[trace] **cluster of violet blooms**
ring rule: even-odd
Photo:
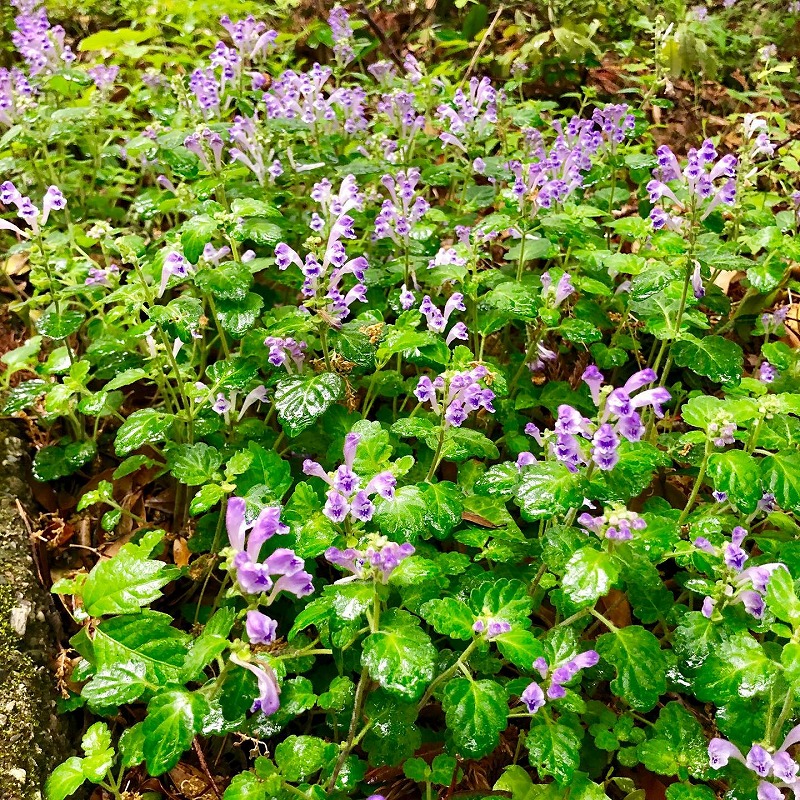
[[[306,308],[312,307],[315,303],[323,305],[330,324],[338,327],[350,313],[350,307],[355,301],[366,302],[366,287],[363,282],[368,263],[363,255],[349,260],[341,239],[355,239],[354,221],[349,212],[363,207],[363,199],[354,176],[349,174],[343,180],[338,192],[334,192],[332,184],[326,179],[314,185],[311,196],[320,206],[321,213],[313,212],[310,227],[315,233],[327,235],[325,247],[321,260],[314,253],[308,253],[303,261],[295,250],[285,243],[279,243],[275,250],[276,265],[283,271],[293,264],[299,267],[304,277],[302,293],[307,299]],[[351,273],[358,282],[344,294],[341,288],[342,279]]]
[[[51,26],[45,7],[41,4],[41,0],[12,0],[12,5],[18,9],[19,13],[15,18],[16,29],[11,34],[13,44],[27,64],[31,75],[56,71],[63,65],[72,63],[76,56],[64,42],[65,32],[61,26]]]
[[[383,584],[387,583],[392,573],[400,564],[404,560],[415,552],[414,546],[409,543],[397,544],[382,537],[379,541],[363,550],[352,548],[340,549],[336,547],[330,547],[325,552],[325,557],[327,561],[351,573],[351,576],[335,581],[340,584],[360,580],[374,580]]]
[[[331,475],[317,462],[307,458],[303,464],[303,472],[307,475],[318,477],[330,486],[323,512],[334,523],[341,524],[350,519],[363,523],[370,521],[375,513],[375,507],[371,498],[376,494],[387,500],[392,500],[397,480],[389,470],[377,474],[362,487],[362,478],[353,471],[356,451],[362,436],[352,432],[345,435],[343,450],[344,462]]]
[[[310,595],[314,590],[311,575],[304,570],[304,561],[290,548],[278,548],[263,561],[259,561],[262,545],[275,535],[288,534],[288,527],[280,522],[280,507],[265,507],[253,522],[247,522],[245,499],[233,496],[228,502],[226,514],[226,527],[232,554],[230,565],[240,591],[245,595],[255,598],[257,603],[271,604],[282,591],[299,598]],[[260,659],[251,660],[249,653],[232,653],[231,661],[254,674],[257,680],[258,692],[251,709],[267,715],[275,714],[280,704],[280,688],[275,674],[271,667]],[[266,645],[275,641],[278,622],[252,607],[247,613],[245,626],[249,641],[254,645]]]
[[[708,751],[710,766],[717,770],[727,765],[731,759],[741,762],[759,778],[757,793],[758,800],[784,800],[783,789],[789,789],[795,798],[800,797],[800,765],[787,752],[789,748],[800,742],[800,726],[795,726],[788,734],[778,750],[772,754],[759,744],[753,744],[746,756],[742,754],[741,750],[730,742],[721,738],[713,738],[708,745]]]
[[[420,403],[430,403],[433,413],[442,418],[444,427],[460,427],[466,420],[469,414],[482,408],[491,413],[495,412],[492,402],[495,396],[492,390],[481,385],[480,381],[484,381],[490,374],[486,367],[480,365],[470,370],[456,373],[449,376],[443,374],[436,377],[433,381],[427,376],[421,376],[414,393]]]
[[[544,707],[548,699],[553,700],[560,699],[566,696],[564,685],[570,682],[581,670],[595,666],[599,661],[599,654],[593,650],[587,650],[557,665],[552,670],[544,657],[538,657],[533,664],[533,668],[539,672],[543,681],[547,680],[549,674],[549,684],[545,692],[539,682],[533,681],[523,692],[520,698],[530,714],[534,714]]]
[[[745,568],[745,564],[749,559],[749,555],[741,546],[748,534],[744,527],[738,526],[732,530],[730,541],[721,548],[715,547],[706,537],[697,537],[694,541],[694,546],[704,552],[721,559],[725,568],[722,581],[720,582],[721,592],[718,598],[706,596],[702,605],[702,614],[711,620],[716,607],[741,603],[747,612],[757,619],[762,619],[765,611],[765,597],[772,574],[779,569],[787,569],[783,563],[769,563]]]
[[[622,541],[628,541],[634,538],[634,531],[644,530],[647,526],[646,521],[634,511],[630,511],[623,504],[613,503],[600,515],[593,516],[587,512],[580,515],[577,520],[579,524],[602,539]]]
[[[11,181],[5,181],[0,186],[0,201],[4,205],[17,207],[17,216],[29,226],[29,230],[20,228],[15,224],[0,218],[0,229],[9,230],[25,238],[38,235],[41,227],[45,225],[51,212],[66,209],[67,202],[62,192],[55,186],[48,186],[42,201],[41,209],[34,205],[30,198],[22,194]]]
[[[688,151],[686,166],[682,169],[675,155],[667,145],[660,146],[656,151],[658,166],[653,172],[653,179],[647,185],[650,202],[654,204],[650,217],[654,229],[667,229],[679,231],[684,227],[684,218],[680,215],[690,209],[699,215],[699,220],[704,219],[721,204],[732,206],[735,202],[737,158],[730,154],[719,157],[712,141],[706,138],[699,150],[693,147]]]
[[[553,121],[552,126],[557,135],[552,145],[547,149],[540,131],[532,128],[525,129],[525,141],[531,162],[510,161],[507,165],[514,177],[511,192],[522,212],[528,210],[532,216],[541,208],[550,208],[556,203],[563,203],[572,193],[583,185],[584,174],[591,169],[593,156],[601,149],[614,150],[617,144],[621,143],[634,128],[635,120],[627,105],[621,104],[595,110],[591,119],[585,119],[575,116],[565,125],[559,120]]]
[[[312,576],[304,570],[304,561],[290,548],[278,548],[261,563],[259,559],[262,546],[274,536],[289,533],[288,527],[280,521],[280,507],[265,507],[254,521],[248,522],[246,516],[246,503],[243,498],[231,497],[228,503],[226,514],[226,525],[229,542],[233,552],[231,564],[238,586],[244,594],[261,596],[268,592],[263,601],[269,606],[282,591],[300,598],[313,593]]]
[[[388,192],[390,197],[384,201],[375,221],[375,240],[388,238],[408,250],[412,228],[430,210],[430,203],[415,190],[420,179],[420,170],[416,167],[399,171],[395,177],[387,173],[381,178],[381,182]]]
[[[604,377],[597,367],[592,365],[585,370],[581,378],[589,387],[593,401],[599,410],[597,425],[572,406],[565,404],[559,405],[553,434],[543,434],[532,422],[526,425],[525,432],[571,471],[576,472],[581,465],[592,463],[601,470],[610,471],[619,461],[620,436],[632,442],[640,441],[645,431],[639,411],[649,406],[658,418],[665,416],[661,406],[672,398],[670,394],[663,386],[639,391],[655,381],[658,375],[651,369],[640,370],[630,377],[622,387],[614,389],[604,385]],[[518,458],[518,466],[523,467],[536,462],[533,453],[523,452]]]

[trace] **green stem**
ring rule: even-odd
[[[445,436],[445,422],[442,418],[437,446],[428,472],[425,479],[425,483],[430,483],[439,465],[443,448]]]
[[[709,458],[713,449],[713,441],[709,438],[706,443],[704,454],[697,477],[685,507],[678,521],[678,526],[683,525],[687,518],[696,500],[701,487],[706,475]]]
[[[480,639],[477,638],[472,641],[453,665],[438,676],[429,686],[418,705],[418,712],[423,709],[438,686],[442,683],[450,678],[455,672],[464,667],[467,661],[478,645]]]

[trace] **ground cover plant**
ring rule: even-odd
[[[762,114],[742,102],[718,134],[674,148],[658,118],[671,104],[670,59],[681,42],[669,20],[653,20],[642,45],[644,76],[619,97],[572,91],[558,102],[537,96],[524,51],[483,77],[475,67],[503,7],[471,17],[474,59],[427,58],[423,47],[398,51],[372,15],[335,6],[315,27],[316,51],[295,50],[298,33],[223,15],[208,51],[182,50],[178,72],[142,27],[98,31],[74,45],[37,0],[15,0],[14,67],[0,71],[0,194],[7,292],[24,331],[3,356],[4,413],[22,419],[34,444],[33,472],[48,521],[53,587],[69,630],[60,662],[62,709],[80,729],[80,749],[51,774],[46,797],[223,797],[227,800],[340,797],[669,798],[782,798],[800,795],[798,692],[800,685],[800,371],[796,267],[800,257],[800,152],[792,126],[771,102],[789,66],[776,50],[754,53]]]

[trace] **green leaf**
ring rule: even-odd
[[[404,540],[413,539],[421,535],[427,530],[429,510],[422,491],[419,486],[405,486],[396,490],[393,499],[381,499],[376,505],[376,511],[374,519],[380,530],[388,535],[399,537]]]
[[[118,749],[120,756],[120,765],[125,769],[141,764],[144,760],[143,745],[144,747],[144,735],[142,729],[142,723],[138,722],[124,730],[119,739],[118,744]]]
[[[160,684],[178,680],[186,655],[189,636],[171,625],[172,619],[168,615],[147,610],[138,614],[118,616],[102,622],[97,626],[90,650],[85,651],[76,640],[80,634],[70,640],[81,654],[93,661],[100,670],[121,662],[139,661],[145,664],[149,682]]]
[[[146,665],[139,661],[128,661],[104,666],[95,673],[90,682],[83,687],[81,694],[93,709],[98,710],[108,709],[132,702],[140,697],[149,686],[145,678],[146,672]]]
[[[154,409],[145,408],[134,412],[130,415],[118,430],[115,441],[115,451],[118,456],[124,456],[146,443],[163,441],[173,422],[174,416]]]
[[[388,692],[410,701],[418,700],[433,677],[437,653],[428,636],[418,625],[416,618],[404,611],[393,609],[383,614],[380,630],[368,636],[363,642],[362,663],[372,677]]]
[[[766,599],[768,607],[777,618],[796,627],[800,624],[800,601],[797,596],[791,574],[785,569],[777,569],[772,574],[768,583]]]
[[[250,239],[254,244],[270,247],[274,247],[280,242],[283,237],[283,231],[279,226],[264,219],[256,218],[249,218],[242,223],[240,231],[241,240]]]
[[[207,215],[201,214],[190,218],[181,225],[181,245],[185,256],[192,264],[196,264],[202,253],[206,244],[211,241],[218,228],[219,224],[215,219]]]
[[[452,461],[462,461],[468,458],[475,457],[494,459],[499,457],[499,452],[496,446],[487,436],[480,432],[469,428],[451,428],[446,432],[441,453],[442,459]]]
[[[510,631],[495,637],[494,642],[503,656],[518,668],[528,672],[533,671],[533,664],[537,659],[545,655],[543,646],[531,631],[515,628]]]
[[[785,510],[800,513],[800,453],[796,450],[784,450],[762,459],[760,466],[761,470],[761,487],[763,491],[774,495],[779,506]]]
[[[54,307],[49,307],[35,323],[36,330],[41,334],[49,338],[59,340],[67,338],[80,328],[85,318],[83,312],[75,310],[65,310],[57,313]]]
[[[526,584],[519,580],[502,578],[487,581],[471,592],[469,602],[472,609],[476,615],[502,620],[521,627],[526,628],[530,626],[530,615],[533,605],[533,599],[529,594]]]
[[[265,785],[251,772],[244,772],[236,775],[226,789],[223,795],[223,800],[266,800],[267,796]]]
[[[758,502],[762,496],[762,491],[760,485],[760,475],[758,462],[751,455],[740,450],[730,450],[725,452],[711,454],[708,465],[708,473],[717,491],[726,492],[730,501],[742,512],[749,514],[755,511]]]
[[[202,292],[213,295],[217,300],[232,301],[241,301],[246,297],[253,281],[252,274],[245,264],[230,261],[216,266],[203,269],[197,272],[195,276],[195,283]]]
[[[292,485],[291,469],[289,463],[283,459],[273,450],[268,450],[254,441],[249,441],[247,453],[252,454],[252,459],[246,471],[241,474],[236,478],[237,492],[241,495],[246,495],[257,486],[260,490],[263,486],[275,500],[281,500]]]
[[[435,484],[424,484],[420,487],[423,501],[426,507],[425,521],[429,530],[439,539],[444,539],[461,521],[461,516],[463,508],[462,500],[463,496],[462,490],[455,484],[445,480]]]
[[[161,588],[181,573],[178,569],[157,560],[143,558],[137,546],[129,543],[123,546],[113,558],[99,561],[93,568],[86,580],[82,592],[83,601],[86,612],[93,617],[115,614],[133,613],[161,596]]]
[[[454,678],[447,683],[443,691],[442,705],[446,715],[446,722],[452,750],[457,754],[467,758],[480,758],[491,752],[498,745],[500,733],[507,727],[508,707],[508,696],[505,689],[490,679],[476,681],[465,678]]]
[[[253,292],[248,292],[243,299],[234,301],[219,300],[217,304],[217,316],[224,330],[234,338],[239,339],[256,324],[264,302],[262,297],[258,294]]]
[[[475,616],[466,604],[455,598],[432,599],[423,605],[419,612],[425,621],[438,633],[460,640],[470,640],[473,636],[473,625],[475,621]]]
[[[46,782],[45,793],[48,800],[65,800],[76,792],[86,779],[82,769],[82,759],[77,757],[71,757],[57,767],[52,773]]]
[[[170,446],[167,455],[167,463],[171,474],[182,483],[189,486],[197,486],[218,479],[217,472],[222,462],[222,456],[216,448],[201,442],[193,444],[179,444]]]
[[[54,445],[45,447],[38,451],[34,457],[32,469],[35,478],[40,481],[48,481],[71,475],[94,458],[97,452],[96,444],[92,440],[83,442],[73,442],[66,445]]]
[[[216,484],[208,484],[201,487],[191,500],[189,508],[190,514],[194,516],[205,512],[217,504],[226,494],[225,490],[220,486]]]
[[[760,644],[747,633],[741,633],[723,641],[711,651],[700,667],[694,681],[693,690],[696,697],[703,702],[712,702],[719,706],[740,697],[749,697],[767,690],[775,678],[777,666],[766,654]]]
[[[666,658],[660,647],[659,640],[650,632],[639,626],[629,626],[600,636],[597,641],[597,649],[601,656],[615,667],[617,676],[611,683],[612,691],[627,702],[633,708],[642,711],[650,711],[656,704],[660,696],[666,692]]]
[[[572,602],[579,606],[594,605],[599,598],[606,595],[619,578],[620,569],[618,564],[609,553],[586,546],[575,552],[568,562],[565,571],[561,584],[562,589]]]
[[[581,738],[573,729],[561,724],[549,722],[532,725],[526,740],[531,763],[541,776],[551,776],[561,785],[567,785],[572,779],[580,761]]]
[[[210,710],[208,702],[202,695],[178,689],[161,692],[150,701],[147,708],[147,715],[143,723],[144,744],[143,749],[148,771],[152,776],[157,776],[172,768],[179,760],[181,756],[190,746],[195,735],[200,731],[202,719]]]
[[[678,702],[672,701],[662,708],[653,729],[653,736],[638,746],[639,758],[646,767],[653,772],[664,775],[686,777],[687,773],[697,778],[704,778],[708,771],[708,754],[707,745],[702,726],[695,717]]]
[[[417,717],[417,703],[406,703],[380,689],[369,694],[365,707],[365,715],[371,724],[362,744],[369,757],[370,763],[376,766],[388,765],[394,766],[411,757],[418,750],[422,740],[421,732],[415,724]]]
[[[111,743],[111,737],[108,725],[104,722],[95,722],[84,734],[81,745],[86,757],[82,761],[81,767],[85,777],[94,783],[100,782],[107,774],[115,760],[115,752]]]
[[[666,789],[666,796],[667,800],[716,800],[717,796],[709,787],[700,785],[693,785],[686,783],[673,783]]]
[[[314,376],[294,376],[278,381],[274,400],[280,422],[287,436],[294,437],[311,425],[335,402],[340,398],[344,390],[344,380],[336,373],[322,373]]]
[[[567,512],[570,508],[579,506],[583,500],[585,487],[583,479],[579,475],[571,473],[561,462],[539,462],[529,466],[523,471],[516,494],[516,502],[525,518],[529,520],[548,519]]]
[[[736,343],[717,335],[707,336],[701,339],[684,333],[684,338],[675,341],[672,346],[673,359],[677,365],[690,368],[694,372],[718,383],[737,383],[742,376],[743,353],[741,347]]]
[[[330,754],[330,750],[336,750],[334,746],[317,737],[311,736],[287,736],[275,749],[275,763],[281,771],[285,779],[293,783],[304,781],[323,767]]]

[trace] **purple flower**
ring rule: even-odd
[[[611,503],[605,510],[602,515],[593,516],[585,512],[578,517],[578,523],[601,538],[622,541],[631,540],[634,536],[634,531],[644,530],[647,526],[646,521],[635,512],[627,509],[623,504]]]
[[[345,437],[343,451],[344,463],[331,475],[317,462],[306,458],[303,464],[303,473],[320,478],[330,486],[323,512],[330,520],[341,525],[349,515],[359,522],[367,522],[371,520],[375,510],[374,504],[369,498],[376,494],[387,500],[393,499],[397,480],[391,472],[385,471],[374,476],[362,490],[361,479],[353,470],[356,451],[361,438],[359,434],[350,432]]]
[[[775,367],[767,361],[763,361],[759,367],[759,373],[758,377],[761,382],[766,383],[771,383],[775,381],[779,373]]]
[[[534,714],[546,705],[546,701],[544,693],[540,685],[533,681],[523,692],[520,698],[527,708],[529,714]]]
[[[88,73],[94,82],[97,89],[102,92],[107,91],[113,87],[119,72],[119,67],[115,65],[107,66],[101,64],[89,69]]]
[[[415,552],[415,548],[410,543],[398,544],[394,542],[387,542],[383,539],[384,544],[371,545],[363,551],[350,548],[343,551],[335,547],[328,548],[325,553],[325,558],[331,563],[344,569],[352,574],[351,578],[346,578],[338,583],[359,579],[370,579],[379,581],[385,585],[388,581],[390,576],[400,563]]]
[[[248,523],[246,519],[246,503],[242,498],[232,497],[228,503],[226,524],[230,545],[234,552],[232,563],[240,589],[247,594],[259,594],[272,590],[266,601],[270,605],[281,591],[286,591],[301,597],[313,591],[310,575],[303,571],[304,562],[291,549],[279,548],[262,563],[258,561],[263,544],[274,535],[288,533],[288,527],[280,522],[280,507],[265,507],[254,522]],[[274,574],[283,576],[276,582],[271,579]]]
[[[246,621],[246,632],[251,643],[256,644],[270,644],[275,641],[277,628],[277,621],[256,610],[251,610],[247,612]]]
[[[304,352],[307,346],[305,342],[298,342],[292,338],[267,337],[264,341],[264,345],[269,349],[268,360],[272,365],[277,367],[284,366],[287,372],[291,373],[290,364],[293,364],[297,372],[301,372],[305,356]]]
[[[481,387],[480,381],[485,379],[489,374],[488,370],[481,365],[471,370],[452,374],[447,381],[445,375],[440,375],[433,382],[426,375],[420,378],[414,393],[421,403],[430,403],[434,413],[444,419],[446,426],[460,427],[466,420],[469,414],[482,408],[491,413],[495,412],[492,402],[495,396],[491,389]]]
[[[234,654],[230,657],[232,662],[248,670],[256,676],[258,684],[258,694],[254,701],[251,711],[259,710],[266,716],[274,714],[280,706],[280,691],[275,674],[271,667],[261,662],[253,663]]]
[[[612,469],[619,462],[619,455],[617,451],[620,441],[613,428],[609,423],[603,423],[595,433],[592,442],[592,459],[597,466],[602,470],[607,471]]]
[[[184,278],[188,276],[191,268],[189,263],[181,252],[173,251],[166,255],[164,259],[162,268],[161,281],[159,286],[158,297],[163,296],[168,284],[170,277],[174,276],[180,278]]]

